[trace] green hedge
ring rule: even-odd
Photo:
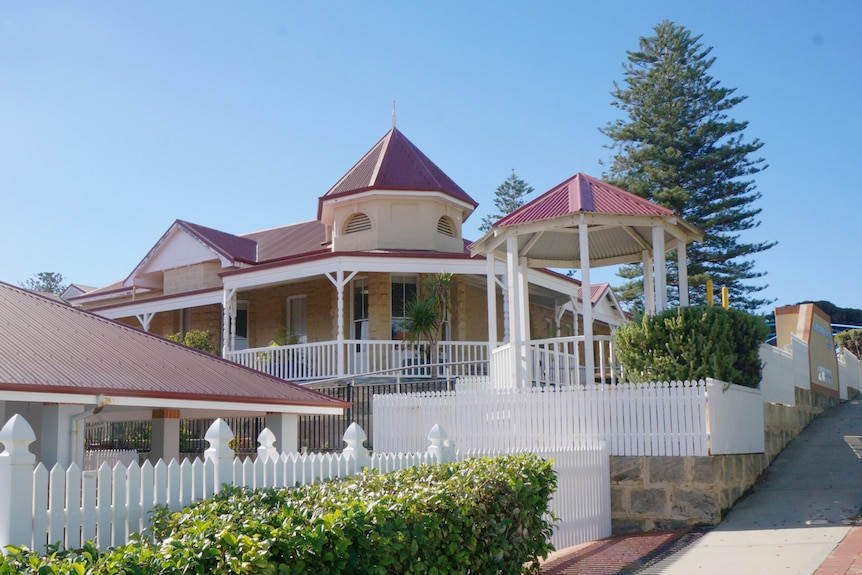
[[[631,381],[679,381],[704,379],[708,377],[756,389],[762,377],[762,366],[759,356],[759,346],[770,332],[764,318],[738,310],[715,307],[681,307],[650,316],[644,316],[641,321],[625,324],[615,331],[614,338],[616,355],[624,370],[627,379]]]
[[[162,511],[154,516],[153,537],[100,553],[90,545],[80,550],[42,555],[17,548],[0,561],[0,574],[22,573],[29,574],[68,573],[85,574],[130,573],[201,574],[205,573],[314,574],[353,574],[440,573],[507,574],[531,572],[538,558],[553,550],[550,541],[549,502],[557,480],[549,462],[529,454],[489,459],[473,459],[454,464],[419,467],[388,474],[362,474],[348,479],[290,489],[260,489],[253,491],[227,486],[218,496],[172,514]]]

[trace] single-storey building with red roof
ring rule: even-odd
[[[27,419],[38,435],[33,450],[48,469],[57,462],[66,467],[72,461],[83,463],[85,422],[152,420],[152,460],[179,457],[179,419],[249,416],[266,416],[266,424],[277,436],[276,446],[283,451],[297,451],[299,415],[316,414],[341,414],[349,404],[290,382],[184,346],[22,288],[0,283],[0,419],[4,422],[17,412]]]

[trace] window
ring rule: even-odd
[[[234,349],[239,350],[248,349],[248,301],[237,301],[235,328],[235,345]]]
[[[450,237],[455,237],[455,227],[453,222],[451,218],[447,216],[442,216],[437,223],[437,232],[443,235]]]
[[[345,226],[344,234],[350,234],[370,230],[372,229],[370,217],[363,213],[356,213],[350,217]]]
[[[391,280],[391,335],[392,339],[404,339],[405,335],[403,325],[405,321],[407,306],[416,299],[417,293],[417,276],[392,275]]]
[[[307,340],[306,319],[307,315],[307,299],[306,295],[298,295],[287,298],[286,312],[287,311],[286,325],[288,329],[286,334],[287,344],[301,343],[305,343]]]
[[[353,321],[353,338],[359,340],[368,339],[368,313],[369,309],[368,300],[368,278],[360,278],[352,281],[353,291],[352,307]]]

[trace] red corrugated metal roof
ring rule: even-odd
[[[580,212],[590,212],[627,215],[648,215],[663,216],[674,215],[671,210],[582,173],[578,173],[510,214],[497,221],[493,226],[500,227],[550,219]]]
[[[182,220],[177,220],[176,224],[183,228],[190,234],[211,247],[225,257],[232,260],[239,260],[243,262],[252,263],[257,262],[257,243],[252,239],[235,235]]]
[[[320,199],[318,218],[320,220],[323,201],[333,197],[342,196],[374,189],[383,190],[418,191],[439,191],[475,207],[479,204],[471,197],[398,130],[394,127],[379,141]]]
[[[258,264],[273,260],[317,251],[322,249],[326,241],[325,226],[320,221],[314,220],[246,234],[241,237],[257,242],[258,249]]]
[[[223,401],[328,407],[347,407],[345,403],[325,395],[183,346],[67,305],[62,304],[0,281],[0,390],[98,394],[122,396],[209,401]]]

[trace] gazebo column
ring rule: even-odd
[[[497,317],[496,294],[496,286],[497,280],[495,271],[496,261],[493,252],[486,255],[486,284],[487,306],[488,338],[489,347],[488,352],[489,359],[498,342],[497,339]]]
[[[667,308],[667,284],[666,277],[667,273],[666,264],[666,255],[664,233],[664,229],[660,227],[652,227],[654,267],[655,305],[656,313],[660,313]]]
[[[647,315],[655,315],[655,306],[653,276],[653,266],[651,253],[645,249],[642,253],[644,304],[644,310]]]
[[[524,339],[521,330],[522,305],[524,305],[523,296],[520,292],[521,284],[519,270],[518,245],[516,236],[509,236],[507,240],[507,276],[506,291],[508,295],[509,321],[510,328],[509,339],[512,351],[511,355],[512,361],[512,374],[516,386],[520,386],[524,381],[525,370],[522,359],[524,355],[523,350]]]
[[[595,381],[593,331],[592,306],[591,299],[590,266],[588,224],[582,221],[579,225],[579,241],[580,251],[579,256],[581,264],[581,275],[582,313],[584,328],[584,355],[583,359],[587,381],[593,385]]]
[[[679,292],[679,306],[684,307],[689,306],[689,290],[687,272],[687,247],[685,241],[681,239],[677,241],[677,261]]]
[[[337,315],[336,319],[337,325],[337,332],[336,339],[337,343],[336,366],[337,375],[342,376],[346,374],[346,352],[344,344],[345,335],[344,324],[345,311],[344,296],[344,288],[358,272],[354,271],[346,278],[344,276],[344,270],[339,266],[334,277],[329,273],[324,273],[328,280],[335,286],[337,295],[336,299]]]
[[[532,339],[531,334],[529,307],[529,300],[528,269],[526,258],[519,258],[518,272],[519,294],[521,298],[520,315],[519,319],[520,325],[520,332],[522,341],[526,343]]]
[[[276,441],[275,446],[279,453],[294,453],[299,451],[298,439],[299,435],[299,416],[296,414],[278,413],[266,413],[265,420],[265,426],[275,435]]]
[[[510,328],[509,313],[510,313],[508,301],[509,301],[509,294],[506,286],[508,281],[504,275],[500,282],[500,286],[502,294],[503,322],[503,342],[511,341]]]
[[[168,463],[175,458],[178,462],[180,458],[179,444],[180,430],[180,409],[153,409],[151,424],[152,431],[151,438],[151,450],[148,458],[154,465],[161,459]]]

